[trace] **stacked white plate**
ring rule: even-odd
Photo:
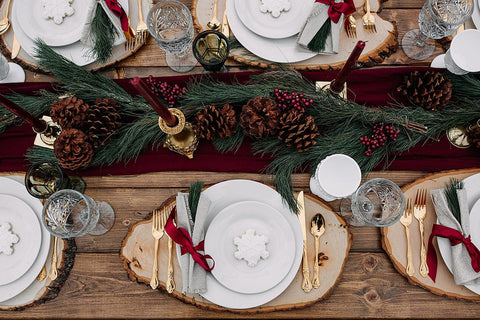
[[[229,25],[237,40],[248,50],[259,57],[273,62],[284,63],[292,63],[309,59],[317,54],[313,52],[299,47],[296,42],[297,37],[312,9],[314,2],[313,0],[290,0],[290,10],[281,13],[279,17],[275,18],[269,13],[264,13],[260,11],[261,1],[255,0],[226,0],[227,16]]]
[[[230,180],[211,186],[203,192],[211,201],[206,223],[205,252],[211,255],[215,261],[215,266],[212,273],[207,273],[207,291],[201,295],[212,303],[228,308],[237,309],[250,308],[265,304],[278,296],[290,285],[296,274],[302,259],[303,237],[297,216],[284,205],[281,196],[273,189],[261,183],[247,180]],[[243,234],[248,229],[254,229],[258,234],[265,235],[269,240],[266,246],[269,256],[265,259],[261,259],[255,267],[249,267],[245,261],[236,259],[234,255],[236,248],[233,242],[234,238]]]
[[[471,17],[476,28],[479,29],[480,29],[480,0],[473,0],[474,2],[474,10]]]
[[[0,223],[10,223],[11,227],[11,231],[19,237],[19,241],[13,245],[13,253],[10,255],[0,254],[0,306],[10,306],[19,305],[32,300],[39,287],[44,283],[35,280],[46,262],[50,249],[50,235],[41,222],[42,206],[41,202],[37,199],[28,194],[23,184],[10,178],[0,177]]]

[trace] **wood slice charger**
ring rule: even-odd
[[[320,287],[306,294],[301,288],[302,277],[301,266],[292,282],[284,292],[273,300],[261,306],[248,309],[227,309],[212,303],[197,294],[182,294],[182,273],[175,253],[173,257],[175,276],[176,289],[171,295],[180,300],[194,305],[203,309],[218,311],[230,311],[238,313],[247,314],[295,309],[305,307],[327,298],[335,286],[340,280],[352,241],[352,236],[344,219],[337,215],[329,205],[312,195],[306,194],[305,200],[307,227],[307,237],[310,269],[311,275],[313,269],[314,239],[309,231],[311,218],[317,213],[321,213],[325,219],[326,225],[326,232],[320,239],[319,253],[320,277]],[[132,225],[122,244],[120,255],[124,263],[124,267],[132,281],[149,285],[153,265],[154,241],[151,232],[152,219],[151,217]],[[165,284],[167,272],[168,255],[167,244],[169,238],[165,236],[160,239],[159,250],[159,279],[161,292],[165,291]],[[161,208],[174,204],[176,197],[172,197],[162,204]]]
[[[436,238],[433,242],[435,247],[438,260],[438,264],[436,282],[433,282],[428,276],[424,278],[419,274],[420,258],[420,238],[418,221],[413,217],[410,227],[410,232],[413,262],[416,273],[412,276],[408,276],[406,272],[406,237],[404,227],[399,222],[390,227],[381,229],[382,239],[382,246],[392,261],[398,272],[407,278],[409,282],[420,286],[435,294],[451,298],[462,299],[478,302],[480,302],[480,296],[463,286],[455,284],[453,276],[448,269],[439,252]],[[455,178],[462,180],[467,177],[480,172],[480,169],[466,169],[460,170],[446,171],[428,175],[415,181],[410,184],[406,185],[402,188],[406,199],[410,199],[414,202],[417,190],[424,188],[428,190],[427,199],[427,215],[424,222],[425,230],[425,245],[428,246],[428,240],[432,230],[433,225],[436,221],[436,216],[429,190],[443,188],[450,178]]]

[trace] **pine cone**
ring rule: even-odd
[[[121,116],[119,112],[121,108],[114,99],[97,99],[94,105],[89,107],[85,123],[85,132],[89,139],[95,149],[102,145],[104,145],[119,128],[121,125]]]
[[[397,88],[397,91],[403,94],[414,104],[429,110],[438,110],[444,108],[452,96],[452,85],[449,79],[445,77],[439,72],[428,71],[424,72],[415,71],[405,76],[404,83]]]
[[[476,148],[480,148],[480,126],[476,125],[471,127],[466,131],[466,133],[468,142],[473,146]]]
[[[86,118],[86,114],[90,106],[81,99],[76,98],[78,97],[67,97],[58,100],[51,106],[50,115],[53,121],[57,122],[63,129],[72,128],[82,128],[84,124]]]
[[[296,148],[297,152],[303,152],[307,151],[316,144],[315,138],[320,134],[312,116],[308,116],[304,113],[298,110],[292,110],[291,112],[283,114],[280,120],[280,129],[278,138],[286,143],[287,146]]]
[[[249,100],[243,107],[240,115],[241,125],[245,134],[256,139],[261,139],[273,135],[278,131],[280,112],[280,110],[275,100],[264,97],[257,97]]]
[[[93,148],[86,135],[81,131],[77,129],[64,129],[55,140],[54,147],[54,154],[61,166],[66,169],[73,170],[88,166],[92,159],[94,153]]]
[[[228,104],[226,104],[221,108],[210,105],[197,113],[195,118],[194,129],[201,138],[207,140],[213,140],[217,138],[226,138],[235,132],[237,123],[235,110]]]

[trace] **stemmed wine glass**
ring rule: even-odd
[[[161,49],[165,50],[167,65],[173,70],[177,72],[187,72],[194,68],[197,62],[193,55],[191,47],[194,33],[193,20],[189,9],[183,4],[175,0],[165,0],[158,3],[149,10],[147,17],[147,28]]]
[[[435,47],[435,43],[433,39],[440,39],[451,34],[470,18],[473,11],[473,4],[472,0],[427,0],[424,4],[418,18],[419,25],[419,29],[413,29],[406,33],[402,40],[402,48],[406,55],[411,58],[417,60],[423,60],[429,57],[433,52]]]

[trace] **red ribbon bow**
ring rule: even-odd
[[[135,36],[134,35],[133,30],[130,28],[127,14],[126,13],[122,7],[118,2],[117,0],[105,0],[105,2],[107,6],[116,16],[120,18],[121,23],[121,27],[125,34],[127,38]]]
[[[471,242],[470,235],[466,239],[462,233],[457,230],[441,225],[435,224],[433,226],[432,232],[429,238],[427,256],[427,263],[429,270],[429,276],[435,283],[437,268],[437,258],[435,250],[433,246],[433,238],[435,236],[449,239],[451,246],[454,246],[463,243],[469,254],[471,259],[471,263],[472,267],[475,272],[480,272],[480,252],[478,248]]]
[[[338,23],[342,13],[346,15],[349,15],[355,12],[355,7],[353,1],[354,0],[346,0],[343,2],[336,3],[334,0],[316,0],[316,2],[319,2],[330,6],[328,10],[328,14],[330,18],[334,23]]]
[[[191,254],[193,259],[204,269],[207,271],[212,271],[216,263],[210,255],[203,255],[197,251],[204,251],[204,241],[202,241],[196,246],[194,246],[193,242],[187,230],[180,228],[176,228],[172,220],[176,213],[176,208],[174,208],[171,213],[169,217],[165,226],[165,230],[170,237],[173,241],[181,246],[181,254],[183,255],[187,253]],[[212,267],[209,267],[207,260],[208,259],[213,261]]]

